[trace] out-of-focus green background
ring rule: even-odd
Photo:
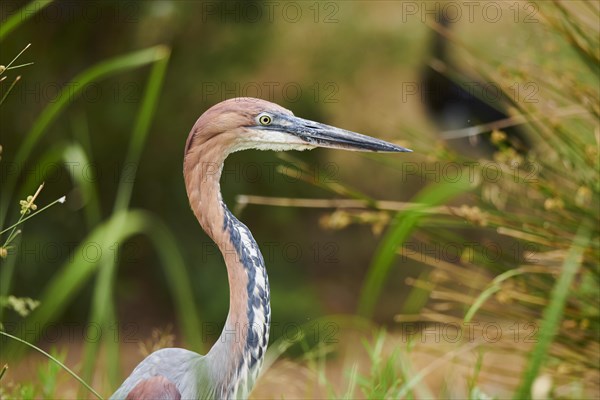
[[[432,62],[434,29],[442,12],[455,20],[448,32],[450,75],[491,82],[501,76],[499,87],[512,100],[509,114],[542,112],[550,115],[564,104],[544,95],[553,92],[556,70],[582,92],[565,98],[588,106],[598,90],[584,88],[598,77],[584,67],[573,68],[580,54],[545,25],[539,4],[525,1],[506,2],[406,1],[281,2],[179,1],[56,1],[37,12],[1,41],[0,64],[6,64],[31,42],[17,63],[35,62],[27,67],[5,71],[2,94],[18,74],[22,77],[0,107],[1,183],[16,177],[17,189],[29,185],[23,199],[45,181],[45,187],[35,203],[43,205],[65,194],[68,200],[26,223],[19,245],[14,249],[15,267],[8,286],[12,296],[38,298],[89,231],[90,197],[69,173],[70,164],[36,161],[45,154],[68,143],[77,143],[89,151],[87,164],[74,167],[81,178],[96,187],[103,221],[111,213],[121,177],[134,181],[130,209],[143,209],[159,218],[169,229],[185,262],[200,322],[221,325],[228,309],[227,275],[220,253],[203,232],[190,210],[182,177],[183,146],[193,123],[207,108],[229,97],[250,96],[276,102],[300,116],[388,140],[415,150],[410,154],[364,154],[321,149],[283,156],[273,152],[246,151],[229,156],[221,179],[224,201],[252,231],[263,252],[269,273],[273,314],[272,339],[280,338],[287,323],[299,325],[327,314],[356,314],[368,269],[392,218],[392,213],[336,214],[334,208],[284,207],[237,203],[238,194],[291,198],[347,198],[364,196],[399,203],[412,201],[420,189],[449,181],[441,162],[462,163],[474,155],[454,153],[441,139],[440,129],[426,114],[422,79],[424,68]],[[488,204],[491,228],[467,212],[447,224],[456,211],[441,210],[439,232],[434,217],[412,238],[437,260],[461,265],[464,254],[445,254],[439,243],[451,243],[462,249],[475,240],[513,250],[513,265],[489,262],[481,277],[481,291],[494,276],[519,265],[528,249],[522,242],[533,241],[536,255],[557,248],[563,261],[569,242],[560,247],[561,235],[572,240],[583,212],[565,200],[572,219],[544,203],[544,195],[555,202],[563,180],[545,177],[553,184],[537,186],[535,195],[514,185],[498,186],[469,182],[475,188],[448,205]],[[132,343],[148,339],[152,328],[174,326],[175,344],[184,345],[165,271],[168,267],[146,236],[138,235],[108,248],[119,256],[114,283],[116,319]],[[120,72],[82,87],[73,77],[93,64],[160,44],[171,52],[163,85],[139,162],[127,164],[125,160],[137,114],[149,80],[151,66]],[[380,297],[376,300],[372,320],[397,329],[398,314],[411,311],[418,314],[428,295],[414,291],[416,278],[447,280],[428,274],[436,265],[424,256],[418,262],[408,257],[394,257]],[[14,155],[39,115],[73,87],[73,100],[50,125],[23,164],[14,164]],[[83,331],[88,325],[97,276],[91,277],[53,321]],[[508,219],[514,232],[522,216],[531,217],[521,228],[544,227],[550,236],[545,242],[495,229]],[[593,121],[586,120],[574,148],[585,148],[587,165],[594,164]],[[14,16],[25,3],[5,0],[0,5],[0,21]],[[448,301],[435,310],[464,316],[468,300],[455,309],[447,298],[435,298]],[[597,217],[588,198],[597,199],[598,187],[591,184],[580,207]],[[459,281],[449,284],[455,292],[477,296],[480,292]],[[16,312],[6,310],[2,322],[9,328],[23,320]],[[18,199],[13,198],[7,213],[9,222],[18,217]],[[541,134],[531,140],[540,144],[538,156],[552,144]],[[202,335],[207,347],[217,336],[213,325]],[[535,288],[548,293],[554,282],[549,278]],[[580,2],[574,14],[586,19],[586,3]],[[97,247],[88,245],[89,259],[95,258]],[[564,231],[551,229],[554,222],[566,224]],[[544,212],[555,212],[548,223],[544,226]],[[568,170],[577,163],[555,162]],[[598,177],[591,174],[579,189]],[[539,308],[527,318],[542,315]]]

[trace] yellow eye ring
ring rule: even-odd
[[[260,124],[264,126],[270,125],[272,121],[272,117],[266,114],[262,114],[264,115],[260,115],[258,119]]]

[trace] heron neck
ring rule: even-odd
[[[210,157],[211,153],[209,148],[191,169],[185,168],[186,185],[192,208],[202,227],[218,246],[223,256],[227,269],[230,293],[229,312],[222,333],[207,355],[207,360],[215,366],[212,370],[216,372],[215,381],[222,385],[217,389],[222,398],[245,397],[251,390],[261,365],[268,341],[270,321],[270,296],[268,280],[263,258],[257,244],[248,228],[233,215],[222,201],[219,182],[225,156]]]

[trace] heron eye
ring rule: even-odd
[[[264,114],[259,116],[259,123],[264,126],[270,125],[272,121],[272,120],[271,116]]]

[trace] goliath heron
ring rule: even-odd
[[[378,139],[297,117],[290,111],[267,101],[250,98],[237,98],[224,101],[207,110],[197,121],[187,139],[184,156],[184,178],[190,205],[201,226],[218,246],[225,260],[230,288],[229,312],[222,333],[217,341],[205,356],[180,348],[161,349],[151,354],[140,363],[111,398],[116,399],[169,399],[246,398],[252,389],[262,363],[268,341],[270,322],[270,296],[268,280],[263,258],[249,229],[232,214],[222,200],[219,181],[224,160],[230,153],[246,149],[277,150],[305,150],[317,147],[326,147],[362,151],[385,152],[406,152],[410,150]]]

